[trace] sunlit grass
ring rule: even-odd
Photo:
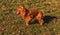
[[[0,0],[0,35],[60,35],[60,3],[59,5],[60,1],[60,0],[56,1],[57,0]],[[17,8],[20,4],[24,4],[25,7],[29,10],[33,9],[37,9],[43,12],[44,12],[44,16],[48,15],[57,17],[59,19],[55,19],[49,22],[50,23],[45,23],[42,27],[38,24],[40,23],[34,24],[32,24],[27,27],[26,28],[25,22],[22,18],[21,16],[16,14],[16,10]]]

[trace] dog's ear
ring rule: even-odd
[[[22,9],[26,8],[25,7],[22,3],[19,7]]]
[[[19,9],[23,9],[25,8],[21,5],[20,4]]]

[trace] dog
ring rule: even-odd
[[[42,12],[37,10],[37,9],[30,10],[26,9],[24,5],[20,5],[17,9],[17,14],[21,15],[24,20],[25,20],[26,24],[26,26],[28,26],[30,21],[33,19],[39,20],[38,21],[41,26],[42,26],[44,22],[43,19],[43,13]]]

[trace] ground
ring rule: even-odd
[[[0,0],[0,35],[60,35],[60,23],[59,25],[60,21],[60,0]],[[45,21],[43,26],[41,26],[37,23],[35,23],[32,21],[34,24],[32,24],[27,27],[26,26],[24,21],[21,16],[16,14],[16,10],[17,8],[20,4],[24,4],[25,7],[29,10],[33,9],[37,9],[43,12],[44,14],[44,18],[43,16],[44,21]]]

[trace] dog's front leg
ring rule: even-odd
[[[29,22],[32,18],[29,16],[28,16],[25,18],[26,26],[30,25],[28,24]]]

